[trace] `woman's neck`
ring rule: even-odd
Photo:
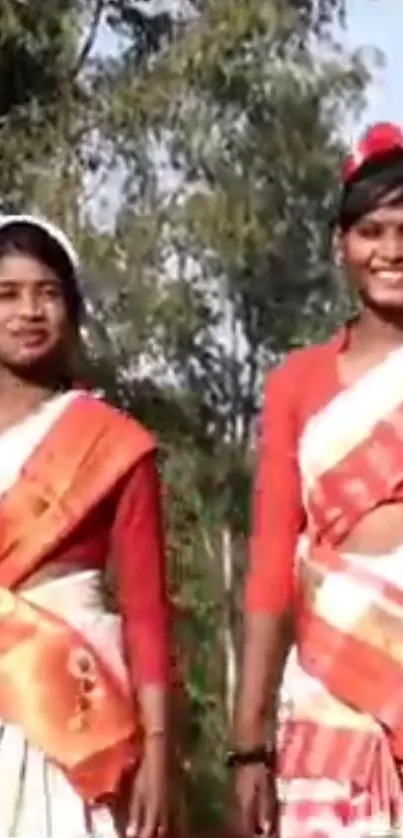
[[[0,431],[5,429],[9,425],[21,420],[32,411],[39,407],[42,403],[57,393],[61,388],[50,383],[45,384],[41,382],[29,380],[18,376],[4,368],[0,367]]]
[[[384,315],[369,308],[364,308],[352,325],[350,332],[350,348],[360,352],[380,353],[397,348],[403,344],[403,311],[389,312]]]

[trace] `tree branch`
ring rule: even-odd
[[[72,73],[72,80],[77,77],[78,74],[84,65],[91,51],[96,39],[98,29],[105,3],[105,0],[97,0],[91,24],[89,27],[88,35],[84,42],[82,49]]]

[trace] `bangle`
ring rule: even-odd
[[[274,748],[269,750],[265,745],[248,750],[232,750],[227,753],[226,760],[226,767],[229,768],[239,767],[256,764],[263,764],[268,770],[273,770],[275,766],[275,752]]]
[[[150,729],[145,731],[145,739],[151,739],[160,737],[164,737],[166,734],[166,730],[163,728],[152,728]]]

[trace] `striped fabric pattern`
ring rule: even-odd
[[[401,777],[392,753],[403,759],[403,545],[392,555],[380,557],[346,555],[337,548],[354,526],[383,501],[403,497],[403,349],[399,348],[338,396],[307,423],[299,443],[299,463],[308,527],[298,547],[296,559],[296,646],[289,657],[281,693],[278,738],[280,816],[278,838],[392,838],[403,835],[403,797]]]

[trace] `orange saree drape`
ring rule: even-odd
[[[140,425],[92,398],[82,394],[68,406],[30,457],[17,481],[0,499],[0,716],[4,722],[21,726],[28,741],[40,749],[61,768],[83,799],[93,801],[114,791],[124,771],[139,759],[142,733],[139,713],[132,697],[85,638],[64,620],[26,600],[16,592],[20,580],[42,563],[55,547],[72,532],[94,506],[108,494],[139,458],[154,447],[153,439]]]

